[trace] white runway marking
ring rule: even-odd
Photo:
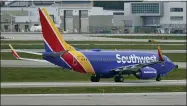
[[[186,53],[186,50],[162,50],[163,53]],[[140,50],[126,49],[116,49],[119,51],[125,50],[134,51],[141,51],[152,52],[156,52],[157,54],[157,50],[156,49],[154,50]],[[27,51],[38,52],[43,52],[46,50],[42,49],[15,49],[18,50],[22,50],[23,52],[23,50]],[[11,52],[10,49],[1,49],[1,52]],[[105,49],[105,52],[106,50],[109,51],[115,51],[115,49]],[[81,50],[87,51],[87,49],[83,49]],[[100,49],[103,50],[104,50],[104,49]]]
[[[122,96],[127,96],[138,95],[136,96],[143,95],[147,95],[145,96],[150,95],[156,95],[154,96],[159,95],[159,96],[168,95],[185,95],[185,92],[171,92],[173,93],[169,92],[157,93],[153,93],[154,92],[150,93],[88,93],[74,94],[69,93],[71,94],[3,94],[0,96],[6,96],[6,97],[10,96],[8,97],[14,96],[18,96],[16,97],[23,96],[42,96],[40,97],[45,96],[87,96],[91,95],[98,96],[104,95],[109,96],[116,95],[116,96],[120,95],[118,96],[124,95]]]
[[[94,37],[98,35],[99,34],[64,34],[63,36],[66,41],[117,41],[132,42],[148,42],[148,39],[125,39],[117,38],[101,37]],[[0,35],[9,39],[2,39],[5,40],[43,40],[42,37],[41,33],[3,33]],[[157,42],[186,42],[186,40],[164,40],[156,39]],[[89,36],[91,35],[96,35],[94,36]],[[143,35],[147,35],[149,34],[145,34]],[[100,33],[99,35],[101,35]],[[139,35],[138,33],[137,35]],[[185,35],[184,33],[183,35]]]
[[[131,46],[132,45],[138,45],[141,46],[139,45],[144,46],[148,46],[152,45],[152,46],[154,45],[159,46],[157,45],[163,46],[161,45],[169,46],[173,45],[176,46],[187,45],[185,43],[183,44],[88,44],[82,43],[84,44],[70,44],[73,45],[100,45],[104,46],[104,45],[108,46],[109,45],[119,45],[117,46],[127,45]],[[32,46],[37,45],[45,45],[42,43],[35,43],[31,44],[33,43],[28,44],[18,43],[14,43],[11,45],[34,45]],[[3,45],[9,45],[7,44],[0,44]]]
[[[1,88],[26,88],[30,87],[32,88],[39,87],[81,87],[98,86],[169,86],[182,85],[186,85],[186,80],[163,80],[159,82],[157,82],[154,80],[131,80],[129,81],[124,81],[123,83],[109,82],[96,82],[98,83],[94,82],[1,82]]]
[[[2,94],[1,97],[1,104],[4,105],[63,105],[61,104],[66,105],[186,105],[186,92],[162,92],[160,93],[103,93],[97,94],[99,93],[93,94],[46,94]]]

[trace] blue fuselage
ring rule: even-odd
[[[156,61],[158,61],[158,57],[159,58],[157,53],[150,52],[134,51],[90,51],[82,50],[78,52],[80,52],[89,60],[85,60],[85,61],[89,61],[93,68],[96,74],[113,74],[111,73],[109,73],[111,70],[122,66],[126,66],[131,65],[143,63],[148,63]],[[164,60],[165,60],[163,65],[160,63],[149,66],[157,70],[157,73],[161,74],[159,75],[164,75],[166,74],[175,68],[175,66],[171,60],[166,56],[163,56]],[[43,58],[57,65],[65,68],[70,69],[65,61],[62,59],[58,57],[59,58]]]

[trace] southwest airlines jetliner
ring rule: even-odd
[[[92,49],[94,50],[80,50],[75,48],[66,42],[63,38],[59,31],[56,27],[46,10],[44,7],[43,9],[39,9],[40,22],[42,27],[43,38],[44,42],[45,52],[41,53],[38,53],[26,51],[21,51],[22,52],[43,56],[44,60],[24,58],[20,57],[16,51],[20,51],[21,50],[14,50],[14,48],[9,44],[10,47],[13,54],[17,59],[24,60],[42,62],[49,62],[63,68],[71,70],[85,74],[92,74],[91,78],[89,79],[93,82],[99,82],[101,78],[110,78],[114,77],[115,82],[123,82],[124,80],[123,74],[124,75],[133,75],[138,79],[151,79],[156,78],[156,82],[161,80],[161,76],[165,76],[169,72],[179,67],[176,65],[166,56],[162,55],[162,53],[160,48],[158,45],[158,52],[154,53],[154,52],[132,51],[125,51],[127,50],[121,51],[98,50]],[[77,76],[72,76],[75,77]]]

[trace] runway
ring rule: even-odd
[[[152,45],[150,46],[154,46],[157,45],[155,46],[161,45],[159,46],[165,45],[166,46],[170,46],[175,45],[173,46],[178,46],[187,45],[185,43],[183,44],[88,44],[82,43],[84,44],[70,44],[73,45],[98,45],[102,46],[103,45],[109,46],[110,45],[116,45],[121,46],[125,45],[134,46],[135,45],[136,46],[137,45],[148,46]],[[14,43],[11,45],[30,45],[28,46],[32,45],[34,46],[41,45],[45,45],[42,43],[36,43],[32,44],[30,43],[26,44],[22,43]],[[8,44],[0,44],[3,45],[7,45],[8,47]]]
[[[24,67],[35,68],[50,67],[59,67],[55,65],[46,61],[45,63],[43,62],[37,62],[22,60],[1,60],[1,67]]]
[[[101,37],[94,37],[98,35],[92,36],[89,35],[95,35],[93,34],[64,34],[63,37],[66,41],[118,41],[133,42],[148,42],[148,39],[125,39],[117,38]],[[42,35],[41,33],[29,33],[31,34],[27,33],[2,33],[1,36],[7,38],[2,40],[43,40]],[[186,40],[166,40],[156,39],[157,42],[186,42]]]
[[[1,105],[63,105],[61,104],[66,105],[186,105],[186,92],[163,92],[161,93],[114,93],[86,94],[2,94],[1,97]]]
[[[1,60],[1,67],[26,67],[37,68],[42,67],[40,68],[45,67],[59,67],[55,65],[46,61],[47,62],[37,62],[22,60]],[[173,62],[178,65],[179,65],[179,68],[186,69],[186,62]]]
[[[163,53],[186,53],[186,50],[162,50]],[[147,50],[143,49],[145,50],[138,49],[140,50],[128,49],[117,49],[119,51],[124,50],[135,51],[139,51],[152,52],[157,52],[156,47],[155,50]],[[35,52],[43,52],[46,50],[42,49],[15,49],[18,50],[30,51]],[[1,49],[1,52],[11,52],[10,49]],[[116,49],[101,49],[102,50],[109,51],[113,51]],[[89,49],[81,49],[86,51]]]
[[[29,88],[44,87],[85,87],[102,86],[173,86],[186,85],[186,80],[163,80],[159,82],[158,82],[155,80],[127,80],[122,83],[110,82],[1,82],[1,88],[27,88],[31,87]]]
[[[140,33],[139,35],[139,33],[127,34],[129,33],[125,34],[101,34],[103,33],[99,34],[72,34],[65,33],[63,34],[64,36],[68,35],[66,36],[70,35],[74,35],[74,36],[78,35],[93,36],[186,36],[186,34],[144,34]],[[36,34],[42,34],[42,32],[1,32],[1,34],[5,36],[8,35],[15,35],[15,36],[19,35],[23,35]]]

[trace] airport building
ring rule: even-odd
[[[160,28],[164,29],[164,32],[169,32],[173,29],[175,29],[175,31],[181,31],[186,29],[186,2],[140,2],[136,3],[124,3],[124,20],[125,18],[124,25],[127,26],[148,26],[153,27]]]
[[[145,28],[159,29],[160,33],[171,33],[172,30],[183,31],[186,29],[186,2],[124,2],[124,10],[106,10],[102,7],[94,7],[92,0],[76,1],[61,1],[54,2],[48,1],[34,1],[30,2],[26,1],[25,2],[21,1],[13,1],[6,6],[1,8],[1,31],[21,31],[21,29],[28,30],[31,26],[35,26],[39,25],[39,18],[37,9],[40,8],[45,7],[53,20],[55,24],[59,25],[60,30],[68,31],[68,33],[101,33],[99,32],[108,33],[138,33],[141,28]]]

